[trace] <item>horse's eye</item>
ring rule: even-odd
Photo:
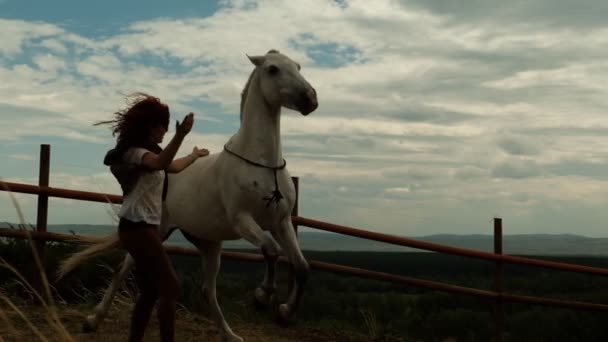
[[[268,68],[268,70],[269,74],[274,75],[275,75],[279,72],[279,68],[274,65],[270,65]]]

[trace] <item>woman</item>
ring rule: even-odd
[[[177,278],[169,259],[162,246],[162,239],[157,232],[161,221],[162,203],[167,185],[165,172],[178,173],[193,163],[197,158],[207,156],[208,150],[195,147],[189,156],[173,160],[184,138],[190,131],[193,125],[193,112],[186,115],[182,123],[176,122],[176,133],[164,149],[159,146],[168,128],[170,114],[168,106],[155,97],[141,93],[132,95],[133,99],[124,110],[115,113],[113,120],[100,122],[96,124],[111,124],[114,136],[118,134],[116,147],[108,152],[104,160],[118,180],[123,190],[123,201],[119,214],[119,238],[124,248],[128,251],[135,261],[136,279],[140,292],[132,312],[129,341],[142,341],[154,304],[158,304],[157,313],[162,341],[174,341],[175,309],[178,287]]]

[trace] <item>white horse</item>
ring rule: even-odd
[[[286,324],[298,308],[310,267],[300,250],[291,220],[291,214],[295,199],[295,189],[282,155],[280,128],[281,107],[286,107],[307,115],[318,107],[316,91],[300,73],[300,65],[278,51],[272,50],[262,56],[248,57],[255,67],[247,82],[241,97],[241,127],[228,141],[221,152],[198,160],[179,174],[170,174],[168,190],[159,233],[166,239],[175,228],[179,228],[183,234],[200,251],[203,261],[203,291],[210,308],[211,315],[217,324],[223,341],[243,341],[231,329],[225,319],[216,297],[216,279],[220,266],[220,254],[223,241],[243,238],[261,249],[267,263],[266,273],[262,282],[254,293],[257,304],[268,306],[276,289],[275,276],[275,264],[282,249],[296,272],[287,301],[279,306],[279,319]],[[115,275],[103,298],[94,309],[94,314],[87,317],[84,328],[93,332],[107,314],[112,300],[121,283],[134,265],[133,260],[128,253]],[[88,258],[120,246],[116,233],[71,256],[61,264],[60,277],[84,262]],[[272,236],[267,235],[264,231],[269,231]]]

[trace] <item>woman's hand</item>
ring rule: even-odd
[[[192,151],[191,155],[195,156],[196,158],[208,156],[209,155],[209,151],[206,149],[205,148],[199,149],[195,146]]]
[[[192,113],[188,113],[184,118],[181,125],[179,121],[176,121],[176,134],[178,134],[184,136],[188,134],[191,130],[193,125],[194,119],[194,114]]]
[[[194,163],[198,158],[203,157],[209,155],[209,151],[203,148],[199,149],[195,146],[190,154],[184,157],[174,160],[171,164],[166,170],[170,173],[178,173],[185,169]]]

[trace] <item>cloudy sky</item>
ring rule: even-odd
[[[156,95],[168,103],[175,119],[190,111],[196,112],[195,126],[179,154],[187,154],[194,144],[216,152],[238,128],[239,94],[252,68],[244,54],[262,54],[274,47],[302,64],[302,73],[318,91],[320,107],[307,118],[287,109],[283,112],[282,131],[285,156],[292,175],[301,177],[301,216],[383,232],[412,236],[440,233],[491,233],[492,217],[503,217],[505,233],[568,233],[606,237],[608,217],[608,86],[608,26],[605,19],[608,2],[555,0],[523,1],[442,1],[426,0],[380,1],[174,1],[115,1],[85,2],[74,0],[41,1],[0,0],[0,176],[5,180],[36,184],[40,143],[52,144],[51,186],[115,193],[120,189],[100,160],[114,142],[108,128],[91,126],[124,105],[123,94],[141,90]],[[49,223],[111,223],[107,205],[54,199],[50,200]],[[17,216],[5,192],[0,195],[0,221],[17,221]],[[35,196],[18,196],[28,222],[35,222]]]

